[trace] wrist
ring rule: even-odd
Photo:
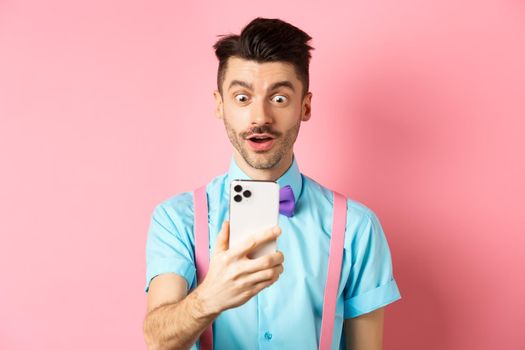
[[[216,307],[212,306],[212,304],[207,296],[203,291],[202,285],[194,290],[193,295],[193,305],[194,317],[198,319],[215,319],[219,315],[221,311]]]

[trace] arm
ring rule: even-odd
[[[186,296],[187,284],[184,278],[172,273],[158,275],[151,282],[148,294],[148,312],[144,321],[144,336],[148,349],[189,349],[197,340],[200,335],[213,321],[220,314],[208,310],[199,297],[198,288]],[[178,328],[173,325],[180,325]]]
[[[153,278],[149,286],[148,299],[148,312],[144,321],[144,337],[149,349],[166,349],[187,350],[195,343],[201,334],[223,311],[243,304],[263,289],[276,282],[283,270],[284,257],[281,252],[272,253],[255,259],[246,258],[250,252],[266,242],[275,240],[281,233],[280,228],[268,230],[230,249],[228,245],[229,239],[229,223],[225,222],[222,229],[217,238],[217,243],[210,260],[209,269],[203,281],[187,296],[187,284],[184,278],[173,273],[160,274]]]
[[[383,334],[384,312],[384,308],[380,308],[368,313],[364,314],[354,318],[346,319],[344,322],[344,329],[346,345],[347,350],[382,350]]]

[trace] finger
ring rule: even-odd
[[[258,294],[261,290],[275,283],[278,279],[278,277],[271,279],[256,283],[251,289],[254,294],[254,295]]]
[[[229,246],[229,221],[225,220],[222,225],[221,230],[218,236],[217,235],[216,247],[216,251],[220,252],[228,250]]]
[[[243,283],[246,283],[248,285],[254,285],[266,281],[278,278],[280,274],[284,271],[284,266],[280,264],[272,268],[259,271],[246,276],[243,279]]]
[[[248,274],[263,270],[272,268],[284,262],[284,256],[281,251],[276,251],[278,252],[268,254],[254,259],[249,259],[245,261],[243,267],[242,266],[243,274],[248,272]]]
[[[272,228],[256,234],[244,240],[237,244],[233,247],[230,247],[230,251],[233,256],[244,256],[262,244],[271,241],[275,240],[281,233],[281,229],[277,226]]]
[[[230,251],[232,255],[237,256],[242,256],[246,255],[251,251],[262,244],[273,240],[277,237],[280,232],[280,227],[279,229],[277,226],[254,234],[246,237],[231,247]]]

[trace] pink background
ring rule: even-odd
[[[301,27],[315,39],[311,69],[313,118],[303,125],[295,149],[302,172],[370,207],[380,218],[392,251],[395,275],[404,299],[388,307],[385,330],[385,349],[524,349],[525,301],[524,245],[525,145],[525,5],[519,1],[447,1],[383,0],[367,2],[233,1],[183,3],[134,1],[0,1],[0,349],[145,349],[141,331],[145,308],[145,244],[150,215],[155,205],[167,197],[192,189],[227,171],[232,151],[222,124],[212,115],[217,63],[211,47],[219,34],[236,33],[255,16],[279,17]]]

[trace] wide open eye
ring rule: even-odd
[[[244,102],[248,101],[248,96],[245,94],[239,94],[235,96],[236,101],[239,102]]]
[[[287,97],[286,97],[282,95],[274,95],[276,96],[272,97],[272,101],[278,103],[278,104],[282,104],[286,102],[287,101]]]

